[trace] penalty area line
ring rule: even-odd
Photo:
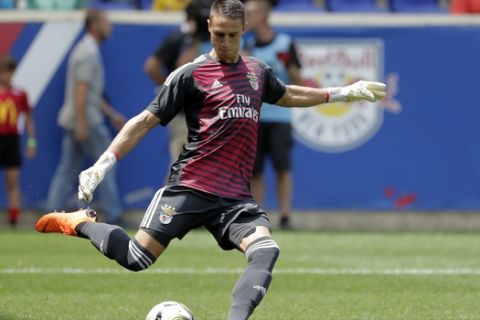
[[[420,276],[453,275],[480,275],[480,269],[466,268],[396,268],[377,269],[361,268],[356,269],[328,268],[278,268],[274,270],[274,274],[301,275],[416,275]],[[120,268],[4,268],[0,269],[0,274],[6,275],[25,274],[130,274],[132,272]],[[222,274],[240,274],[245,270],[242,268],[153,268],[140,273],[141,274],[186,274],[199,275]]]

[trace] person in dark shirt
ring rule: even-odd
[[[211,48],[209,37],[207,22],[208,17],[212,0],[192,0],[185,10],[186,20],[178,29],[169,34],[156,50],[146,60],[144,66],[144,70],[158,87],[162,85],[169,74],[178,67],[186,63],[193,61],[198,55],[209,52]],[[169,137],[169,147],[170,157],[173,162],[183,150],[183,147],[187,140],[187,128],[184,113],[180,112],[168,125]]]
[[[203,226],[214,236],[220,247],[226,250],[236,249],[246,254],[248,266],[234,287],[228,320],[241,320],[249,318],[266,293],[272,278],[272,270],[279,254],[279,248],[271,234],[271,225],[266,214],[252,198],[249,188],[255,157],[261,102],[273,103],[285,107],[307,107],[329,102],[366,100],[375,101],[385,96],[385,85],[377,82],[360,81],[345,87],[317,89],[292,85],[287,86],[273,74],[271,68],[257,58],[239,55],[241,38],[245,30],[245,13],[243,5],[239,0],[215,0],[212,5],[208,22],[213,50],[172,72],[161,87],[157,96],[147,108],[128,122],[105,152],[94,165],[81,173],[79,179],[79,198],[89,202],[93,193],[105,174],[143,138],[157,124],[166,125],[181,109],[185,112],[189,133],[188,142],[176,162],[172,163],[170,177],[166,186],[157,191],[146,212],[136,235],[132,239],[121,227],[96,222],[96,214],[91,208],[69,213],[54,212],[45,215],[36,222],[38,232],[53,232],[86,238],[103,254],[129,270],[140,271],[149,268],[165,250],[173,238],[182,238],[192,229]]]

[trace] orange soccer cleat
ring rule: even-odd
[[[95,211],[91,209],[84,209],[69,213],[61,212],[57,212],[49,213],[41,217],[36,223],[35,227],[38,232],[47,233],[62,233],[66,235],[76,236],[77,234],[75,229],[78,224],[82,222],[96,222],[97,218],[97,215]]]

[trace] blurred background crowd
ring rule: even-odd
[[[472,13],[480,11],[480,1],[476,0],[278,0],[278,4],[275,8],[276,11],[285,11],[290,12],[294,11],[333,12],[391,12],[446,13],[450,12],[455,13]],[[74,10],[92,6],[103,9],[112,10],[151,10],[176,11],[185,9],[190,0],[0,0],[0,9],[56,10]]]

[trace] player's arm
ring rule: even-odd
[[[106,151],[113,153],[116,157],[118,159],[122,157],[132,150],[145,135],[149,131],[160,123],[160,119],[155,115],[148,110],[144,110],[143,112],[132,118],[127,122],[116,136]]]
[[[106,173],[115,165],[116,161],[125,155],[133,149],[145,135],[150,130],[160,123],[160,118],[146,110],[130,119],[123,127],[106,150],[93,166],[82,172],[79,177],[78,198],[89,203],[92,199],[94,190],[103,179]]]
[[[364,81],[358,81],[353,84],[345,87],[321,88],[315,88],[293,85],[287,85],[285,92],[281,98],[275,104],[286,107],[309,107],[324,103],[335,102],[352,102],[362,100],[373,102],[384,98],[386,93],[386,85],[380,82]]]

